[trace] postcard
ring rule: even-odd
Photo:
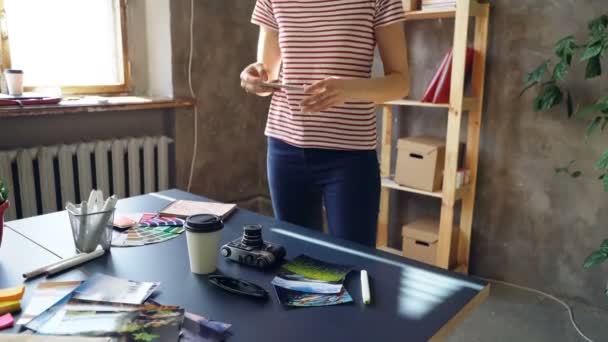
[[[315,259],[304,255],[300,255],[282,266],[279,275],[272,280],[273,285],[296,291],[311,293],[332,294],[336,294],[342,291],[344,279],[352,267],[348,266],[330,263]]]
[[[81,281],[67,281],[63,282],[45,282],[38,284],[31,297],[27,306],[16,324],[19,325],[24,325],[30,322],[34,318],[42,313],[70,293],[81,284]]]
[[[102,274],[95,274],[76,289],[73,298],[85,300],[132,304],[142,304],[155,290],[159,285],[159,283],[151,282],[138,282],[109,276]]]
[[[56,315],[42,325],[37,332],[41,334],[76,336],[99,336],[118,337],[122,341],[177,341],[179,336],[184,316],[184,310],[179,308],[149,305],[144,305],[136,310],[122,311],[78,311],[62,310]]]
[[[352,298],[346,289],[343,289],[339,294],[321,294],[300,292],[287,289],[278,286],[274,286],[279,301],[284,305],[298,307],[310,307],[334,305],[352,302]]]

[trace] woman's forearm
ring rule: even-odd
[[[257,54],[257,62],[263,64],[268,76],[269,80],[273,80],[278,78],[281,61],[281,56],[278,39],[278,32],[261,26],[259,34]]]
[[[381,103],[406,97],[409,93],[409,76],[405,73],[393,73],[381,77],[377,77],[369,79],[356,79],[348,80],[348,85],[350,96],[353,100],[364,101],[370,101],[376,103]]]

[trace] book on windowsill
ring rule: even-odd
[[[165,216],[173,216],[181,218],[185,218],[192,215],[199,214],[209,214],[218,216],[224,219],[236,210],[236,204],[230,204],[214,202],[193,201],[185,200],[176,200],[160,211],[158,215]]]

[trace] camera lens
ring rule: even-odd
[[[262,225],[245,225],[244,228],[244,232],[242,238],[242,244],[246,246],[257,248],[261,248],[263,244],[262,235]]]

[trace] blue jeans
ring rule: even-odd
[[[267,167],[270,190],[275,217],[281,220],[321,231],[323,225],[322,206],[325,206],[330,235],[371,246],[375,246],[380,192],[380,180],[377,156],[375,150],[353,151],[333,150],[295,147],[275,138],[268,138],[268,146]]]

